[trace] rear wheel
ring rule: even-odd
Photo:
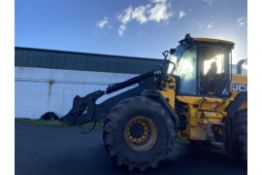
[[[130,170],[137,169],[143,171],[149,167],[156,168],[160,161],[164,160],[169,152],[172,148],[172,139],[174,135],[174,125],[169,115],[163,107],[158,103],[148,98],[139,96],[141,97],[134,97],[121,101],[118,105],[114,106],[105,121],[103,134],[104,144],[107,151],[114,161],[120,166],[126,167]]]
[[[230,121],[229,120],[227,126],[226,145],[226,150],[229,157],[235,160],[239,160],[243,162],[246,162],[247,160],[247,110],[242,110],[238,112],[237,113]]]

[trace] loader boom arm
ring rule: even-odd
[[[91,93],[83,97],[79,97],[78,95],[74,97],[73,104],[71,110],[64,116],[59,120],[64,124],[70,126],[75,125],[82,125],[89,122],[96,121],[95,115],[96,111],[96,100],[102,96],[106,94],[109,94],[115,92],[119,90],[141,82],[151,77],[160,75],[162,73],[161,68],[158,67],[151,71],[137,76],[122,82],[108,85],[106,91],[98,90]]]

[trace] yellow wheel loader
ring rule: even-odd
[[[247,157],[247,79],[246,75],[242,74],[241,69],[244,59],[237,64],[237,74],[232,73],[232,51],[234,43],[227,41],[215,39],[199,38],[192,38],[188,33],[179,43],[178,47],[163,52],[164,58],[163,63],[154,68],[152,71],[142,74],[123,82],[108,85],[106,91],[98,90],[83,97],[76,96],[73,102],[73,106],[69,113],[59,120],[66,125],[79,125],[100,120],[104,121],[103,130],[103,139],[105,148],[111,158],[117,165],[125,167],[131,171],[136,169],[142,171],[148,168],[156,168],[160,162],[165,160],[169,152],[172,150],[175,137],[183,138],[195,143],[205,143],[222,146],[229,157],[238,160],[246,161]],[[129,89],[106,100],[100,104],[96,104],[96,100],[102,96],[129,87]]]

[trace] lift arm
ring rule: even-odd
[[[70,126],[75,125],[81,125],[86,123],[91,122],[96,120],[96,107],[97,109],[96,100],[98,99],[102,96],[106,94],[109,94],[115,92],[119,90],[141,82],[151,77],[160,75],[162,71],[161,70],[160,68],[157,68],[151,71],[132,78],[126,81],[125,81],[118,83],[108,85],[106,91],[98,90],[87,95],[83,97],[75,96],[73,101],[73,105],[70,111],[64,116],[59,120],[64,124]]]

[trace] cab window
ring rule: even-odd
[[[204,45],[200,45],[199,51],[200,67],[200,95],[215,96],[221,96],[226,95],[227,91],[227,87],[229,79],[228,67],[229,53],[226,48],[217,46]]]
[[[180,77],[179,85],[180,83],[180,85],[178,89],[178,93],[186,95],[196,95],[196,66],[196,46],[194,46],[189,49],[185,51],[179,60],[177,68],[175,74]]]

